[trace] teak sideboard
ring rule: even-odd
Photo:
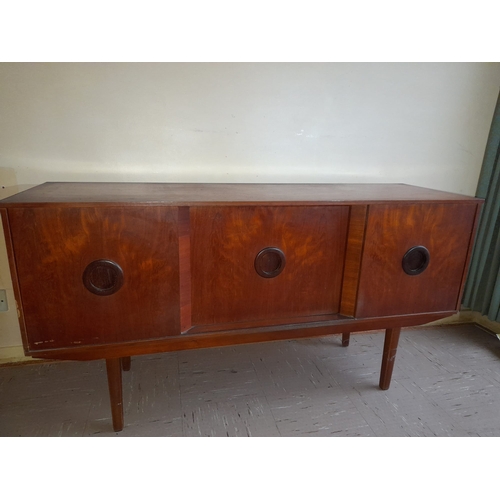
[[[123,429],[122,370],[130,370],[130,357],[148,353],[337,334],[342,334],[342,345],[348,346],[351,332],[386,329],[379,388],[389,388],[401,327],[423,324],[455,313],[459,308],[482,199],[400,184],[224,184],[46,183],[0,201],[0,206],[25,353],[36,358],[84,360],[106,359],[114,431]]]

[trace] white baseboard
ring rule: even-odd
[[[34,360],[32,358],[24,355],[24,351],[22,346],[10,346],[8,347],[0,347],[0,364],[29,362]]]
[[[481,313],[473,311],[468,310],[464,310],[454,315],[428,324],[429,325],[439,325],[467,323],[474,323],[488,330],[497,335],[500,335],[500,323],[491,320],[486,316],[481,315]]]

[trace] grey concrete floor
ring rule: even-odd
[[[112,431],[105,366],[104,361],[78,362],[61,362],[0,366],[0,436],[354,436],[500,436],[500,342],[497,337],[474,325],[448,325],[433,327],[408,328],[402,330],[391,387],[388,391],[380,391],[378,381],[384,336],[382,331],[352,334],[350,347],[342,347],[340,336],[168,353],[132,358],[132,371],[123,373],[125,428],[120,434]]]

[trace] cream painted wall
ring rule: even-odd
[[[401,182],[474,195],[500,82],[500,63],[112,63],[0,63],[0,190],[2,196],[47,181],[85,181],[284,182]],[[3,240],[0,246],[0,287],[9,290],[10,311],[0,314],[0,347],[17,349],[21,343]]]

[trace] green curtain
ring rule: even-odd
[[[472,258],[463,296],[463,306],[487,316],[491,321],[500,321],[500,95],[499,97],[494,114],[477,189],[476,196],[485,199],[479,224]]]

